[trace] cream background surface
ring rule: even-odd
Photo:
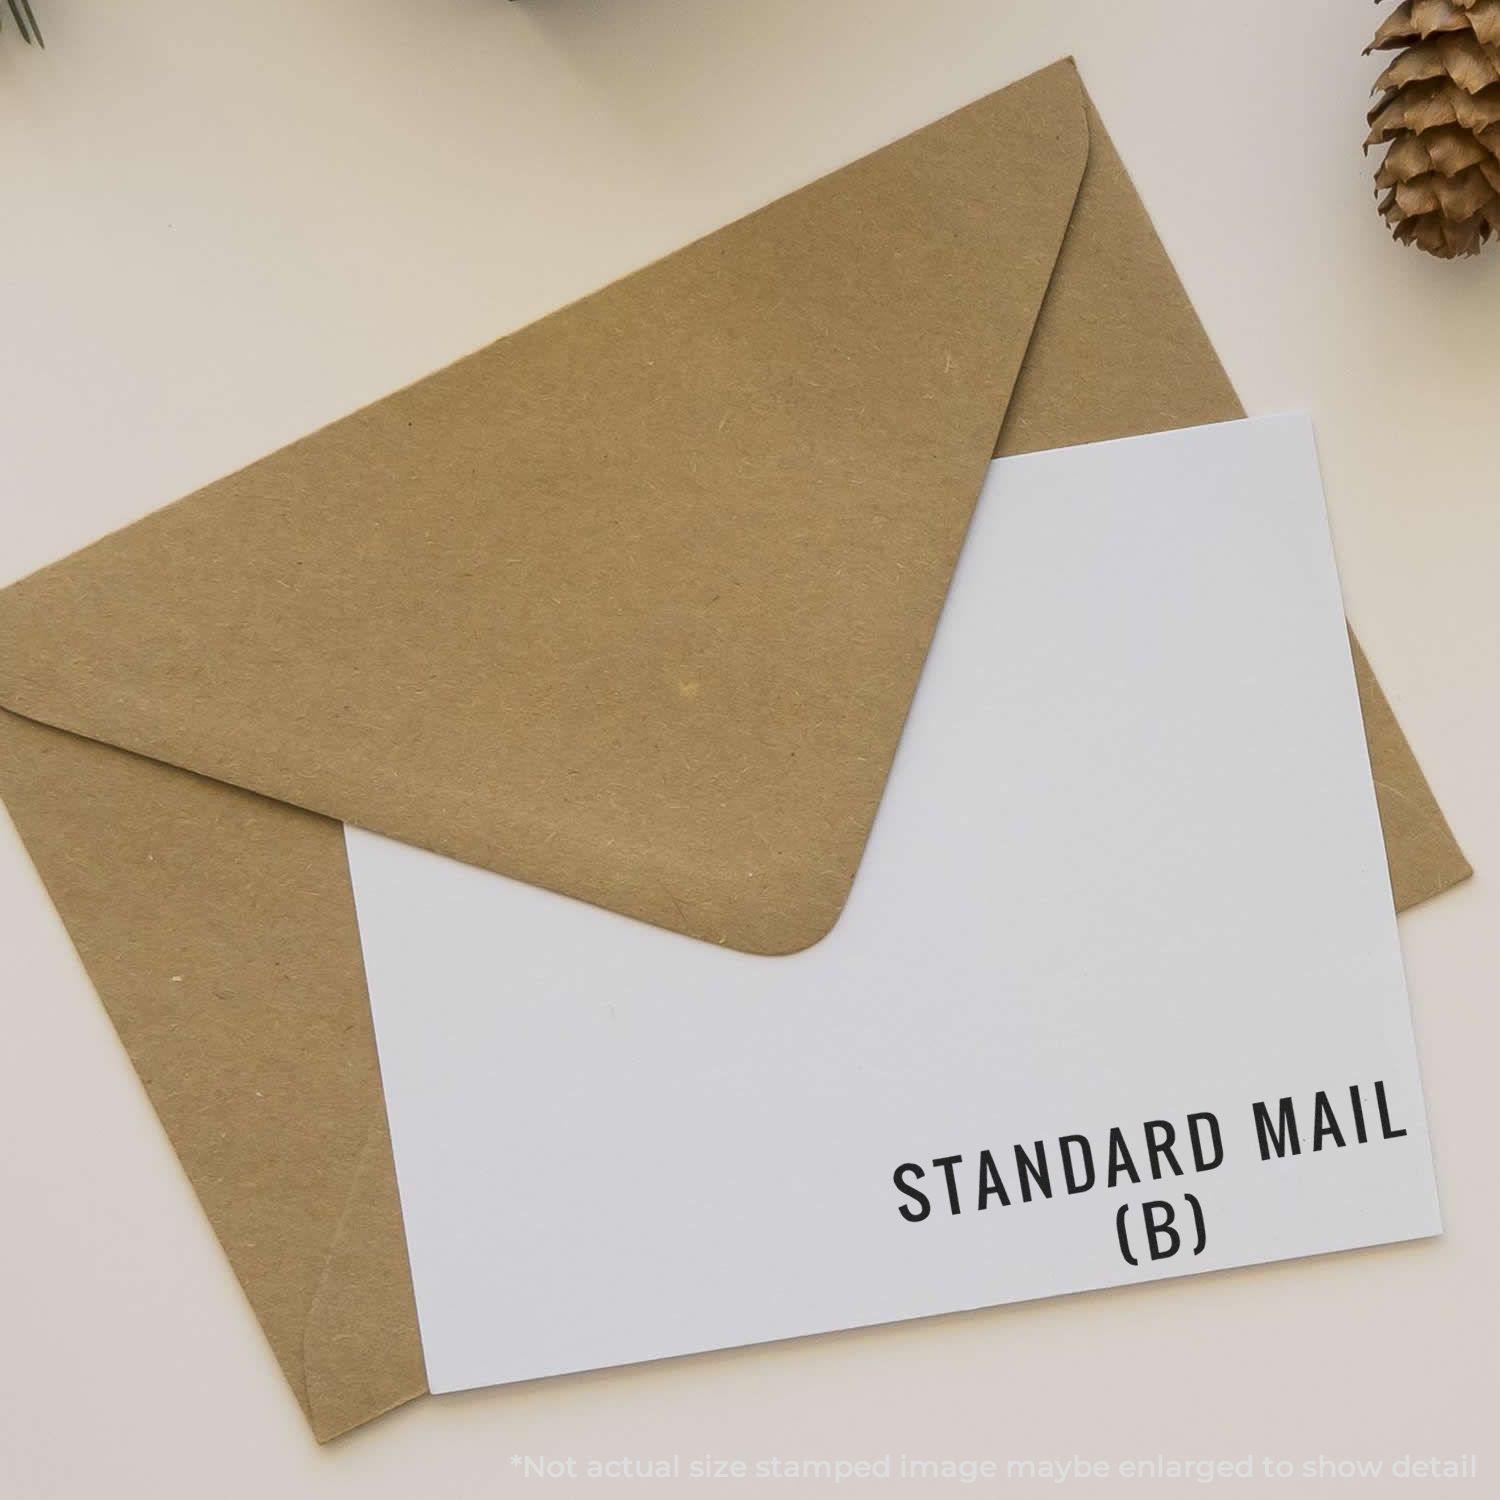
[[[1444,1240],[425,1401],[325,1449],[316,1448],[16,838],[0,825],[0,926],[6,1043],[0,1051],[0,1491],[20,1495],[483,1496],[598,1489],[599,1481],[526,1478],[510,1458],[668,1457],[997,1459],[1190,1457],[1370,1460],[1486,1451],[1495,1363],[1494,1059],[1500,1034],[1500,803],[1494,783],[1500,727],[1500,459],[1500,254],[1449,266],[1391,247],[1375,218],[1358,146],[1372,63],[1358,54],[1376,18],[1370,6],[1029,0],[423,0],[223,0],[218,4],[33,0],[50,45],[41,55],[0,32],[0,199],[5,217],[0,352],[0,579],[20,575],[968,100],[1072,52],[1248,409],[1313,412],[1349,612],[1479,876],[1401,921],[1447,1230]],[[1296,1478],[1237,1486],[1286,1494],[1323,1487]],[[987,1487],[1018,1496],[1059,1487],[1003,1478]],[[828,1483],[747,1481],[739,1489],[829,1490]],[[952,1488],[894,1478],[868,1490]]]

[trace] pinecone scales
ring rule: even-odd
[[[1368,116],[1371,128],[1365,147],[1386,144],[1388,149],[1376,177],[1381,212],[1396,239],[1444,258],[1475,254],[1493,236],[1500,236],[1500,0],[1405,0],[1383,23],[1367,52],[1390,49],[1398,53],[1378,79],[1374,89],[1380,96]]]

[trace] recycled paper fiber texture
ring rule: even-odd
[[[318,1436],[331,1437],[426,1389],[338,819],[704,939],[763,954],[792,953],[830,930],[851,885],[986,464],[997,447],[1008,453],[1234,417],[1239,405],[1068,62],[982,100],[10,587],[0,606],[0,789]],[[1397,900],[1420,900],[1469,873],[1399,730],[1365,670],[1365,707]]]

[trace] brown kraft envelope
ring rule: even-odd
[[[1070,62],[1057,64],[905,138],[8,588],[0,597],[0,791],[318,1438],[332,1438],[427,1389],[339,819],[703,939],[770,956],[813,944],[836,922],[855,873],[990,456],[1234,418],[1243,412]],[[1373,677],[1355,654],[1397,905],[1422,901],[1470,873]]]

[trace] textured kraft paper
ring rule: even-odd
[[[316,1434],[327,1440],[426,1389],[339,818],[710,941],[775,955],[815,942],[837,919],[859,859],[989,457],[1237,417],[1243,413],[1071,64],[1062,62],[900,141],[0,593],[0,791]],[[1397,905],[1424,900],[1470,873],[1373,676],[1355,654]]]

